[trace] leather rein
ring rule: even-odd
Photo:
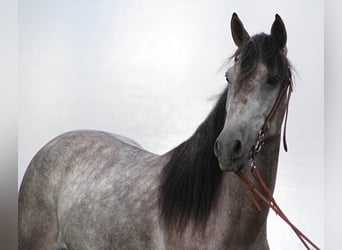
[[[247,187],[251,193],[251,197],[258,211],[261,213],[262,209],[256,198],[258,197],[270,208],[286,222],[292,229],[301,241],[305,247],[309,250],[310,249],[309,245],[311,245],[314,249],[319,250],[319,247],[316,245],[295,226],[286,216],[277,204],[273,196],[271,191],[269,190],[260,173],[255,162],[255,157],[262,149],[264,142],[265,135],[268,129],[270,124],[276,113],[284,96],[287,95],[287,101],[285,113],[285,118],[283,130],[283,145],[286,152],[287,152],[286,132],[286,128],[288,113],[289,102],[292,90],[292,81],[290,77],[289,80],[288,85],[281,90],[270,112],[266,118],[265,122],[260,131],[256,142],[252,150],[251,159],[250,170],[254,179],[261,188],[259,188],[240,170],[235,172]]]

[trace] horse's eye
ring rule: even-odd
[[[227,83],[230,83],[230,81],[227,73],[226,72],[225,76]]]
[[[268,76],[267,83],[268,85],[273,86],[277,84],[278,80],[277,76],[270,76],[269,78]]]

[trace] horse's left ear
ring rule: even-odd
[[[276,45],[278,49],[282,49],[285,47],[287,39],[287,35],[285,26],[281,18],[277,13],[275,16],[275,19],[272,25],[271,32],[272,38],[273,36],[276,42]]]

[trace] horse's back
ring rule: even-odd
[[[135,142],[129,138],[96,131],[74,131],[62,135],[51,141],[38,152],[31,162],[26,172],[20,189],[19,200],[19,241],[20,249],[50,249],[54,245],[58,249],[63,249],[63,244],[67,244],[70,249],[98,249],[119,248],[121,244],[140,246],[138,241],[147,242],[150,236],[143,232],[153,231],[151,223],[156,223],[156,197],[157,179],[161,163],[158,156],[144,150]],[[134,233],[135,243],[129,237]],[[145,230],[140,229],[145,226]]]

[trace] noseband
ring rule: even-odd
[[[287,153],[286,130],[289,102],[292,91],[292,81],[290,76],[288,83],[280,92],[270,112],[266,118],[264,124],[259,132],[258,137],[255,144],[252,149],[251,158],[251,172],[254,178],[259,185],[263,190],[259,190],[253,182],[240,170],[235,172],[250,191],[252,200],[260,213],[263,210],[255,197],[259,197],[268,207],[273,209],[277,215],[279,215],[293,230],[306,248],[306,249],[310,250],[309,243],[314,249],[319,250],[319,247],[316,245],[306,236],[293,224],[289,220],[277,204],[273,197],[272,193],[268,188],[266,184],[263,180],[258,170],[255,161],[256,154],[260,152],[264,143],[265,135],[276,113],[280,106],[280,104],[285,95],[287,95],[287,101],[285,113],[285,118],[283,130],[283,143],[284,149]]]

